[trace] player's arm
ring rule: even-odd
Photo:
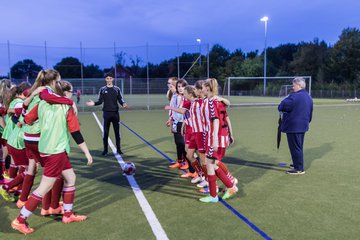
[[[29,125],[30,125],[35,122],[38,118],[38,105],[37,105],[33,107],[30,112],[27,113],[24,117],[24,122]]]
[[[223,102],[226,106],[230,106],[230,101],[227,99],[219,96],[215,96],[214,99],[218,101]]]
[[[41,91],[39,95],[40,99],[44,100],[45,101],[50,104],[63,104],[72,106],[73,105],[73,101],[70,99],[56,94],[51,92],[47,89],[45,87],[45,89]]]
[[[23,103],[24,108],[27,109],[28,105],[29,105],[33,98],[45,89],[45,87],[39,87],[35,89],[31,94],[31,95],[26,98]]]
[[[169,110],[182,114],[186,114],[184,113],[188,110],[185,108],[180,108],[169,106],[165,106],[164,110],[165,108],[165,110]]]
[[[219,119],[219,115],[218,110],[214,101],[215,100],[209,100],[209,104],[211,109],[210,114],[210,121],[213,121],[213,136],[211,136],[213,139],[213,150],[216,151],[218,150],[218,142],[219,124],[220,124]]]
[[[234,142],[234,138],[231,122],[229,117],[227,114],[226,119],[226,120],[228,127],[229,133],[230,143],[232,144]]]
[[[82,135],[80,131],[80,125],[76,116],[75,112],[73,108],[70,108],[67,114],[67,121],[68,129],[72,136],[72,137],[82,151],[85,155],[87,159],[87,165],[91,165],[93,161],[92,157],[86,144]]]

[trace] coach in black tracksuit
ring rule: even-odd
[[[306,85],[304,78],[295,78],[293,81],[293,92],[287,97],[279,104],[278,109],[282,114],[281,131],[287,134],[288,143],[293,163],[294,170],[287,171],[288,174],[304,174],[303,146],[305,133],[309,130],[309,124],[312,120],[313,104],[312,99],[305,89]]]
[[[90,100],[86,103],[88,107],[91,106],[103,104],[103,142],[104,150],[101,155],[106,156],[108,153],[108,140],[110,124],[111,122],[113,125],[115,135],[117,152],[122,155],[120,144],[119,122],[120,120],[119,113],[119,108],[118,103],[125,108],[127,108],[127,105],[124,100],[121,91],[119,87],[113,85],[114,78],[111,74],[107,74],[105,80],[107,85],[101,88],[99,92],[99,97],[97,103]]]

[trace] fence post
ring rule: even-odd
[[[83,84],[84,79],[83,76],[84,78],[83,73],[83,52],[82,43],[80,40],[80,60],[81,76],[81,91],[83,95],[84,93],[84,82]],[[84,113],[84,104],[82,104],[82,109]]]
[[[147,70],[147,110],[150,110],[149,101],[150,103],[149,88],[149,46],[147,42],[146,44],[146,54]]]
[[[117,69],[116,65],[117,67],[116,56],[116,44],[114,41],[114,77],[115,85],[117,85]],[[122,90],[124,94],[124,89],[122,89]]]

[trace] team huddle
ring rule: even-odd
[[[166,123],[173,133],[176,146],[177,156],[177,162],[168,167],[187,171],[180,177],[187,178],[192,178],[191,183],[196,183],[202,193],[210,193],[206,197],[200,198],[200,202],[219,202],[218,194],[217,177],[221,180],[225,186],[222,199],[227,199],[238,192],[237,184],[238,180],[231,174],[226,166],[222,161],[225,155],[226,149],[234,140],[232,132],[231,123],[225,108],[230,104],[228,100],[218,96],[218,84],[216,79],[212,78],[205,80],[199,80],[192,86],[188,85],[185,80],[173,77],[168,79],[168,98],[170,102],[169,106],[165,106],[165,110],[169,110],[169,118]]]
[[[12,228],[26,234],[32,233],[34,229],[30,228],[26,221],[39,205],[42,204],[41,215],[45,216],[54,214],[62,216],[62,223],[77,222],[87,220],[86,216],[74,214],[73,209],[75,194],[75,181],[76,177],[68,156],[70,149],[70,134],[86,156],[88,165],[92,164],[92,157],[82,136],[77,116],[77,109],[71,98],[73,90],[72,85],[66,81],[62,81],[59,72],[49,69],[40,71],[33,86],[26,82],[16,85],[5,79],[0,81],[0,139],[3,155],[0,161],[0,195],[7,201],[14,202],[17,197],[16,206],[21,209],[19,215],[11,223]],[[39,186],[30,194],[39,165],[44,169]],[[62,202],[59,201],[62,195]]]

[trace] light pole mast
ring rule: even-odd
[[[264,85],[263,94],[265,97],[266,93],[266,74],[267,58],[267,28],[268,18],[269,17],[265,16],[259,20],[263,21],[265,24],[265,38],[264,55]]]

